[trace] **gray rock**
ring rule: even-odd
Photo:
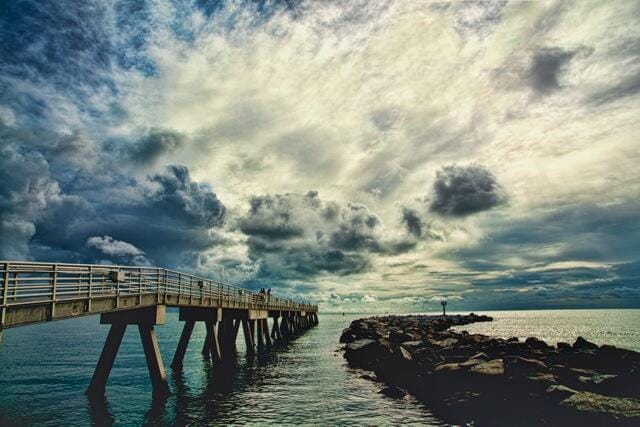
[[[480,360],[487,361],[491,359],[485,354],[486,353],[481,352],[480,352],[468,359],[471,360]]]
[[[553,398],[557,400],[562,400],[578,392],[577,391],[563,385],[553,385],[547,388],[546,393]]]
[[[532,349],[548,349],[551,347],[545,342],[535,337],[530,337],[525,340],[525,345]]]
[[[346,349],[348,351],[358,351],[363,349],[366,347],[376,343],[376,341],[372,339],[364,338],[366,339],[360,339],[347,344]]]
[[[549,372],[549,369],[545,363],[538,360],[525,358],[518,356],[504,356],[503,360],[505,372],[508,376],[527,376],[539,373]]]
[[[640,423],[640,401],[629,398],[606,396],[589,392],[580,391],[572,394],[561,401],[560,404],[565,407],[573,409],[582,413],[593,415],[604,415],[617,420],[629,420],[633,418],[637,418]]]
[[[395,386],[390,386],[392,387],[386,387],[382,389],[379,393],[391,398],[397,399],[401,399],[405,397],[407,393],[405,390],[399,387]]]
[[[504,374],[504,367],[502,359],[495,359],[489,361],[478,364],[470,368],[470,372],[482,375],[496,376]]]
[[[597,350],[599,347],[595,344],[586,340],[583,337],[579,336],[574,343],[572,347],[576,350]]]

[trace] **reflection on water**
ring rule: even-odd
[[[136,328],[131,328],[126,333],[108,383],[106,399],[90,400],[84,395],[108,330],[107,325],[100,325],[97,316],[6,330],[0,348],[0,425],[112,425],[271,424],[372,425],[389,424],[442,425],[427,408],[413,399],[393,400],[379,394],[382,385],[361,378],[362,373],[347,368],[337,342],[341,332],[352,320],[366,315],[320,315],[320,324],[287,344],[248,358],[245,353],[243,336],[237,338],[237,357],[228,358],[224,364],[214,364],[200,353],[206,332],[201,324],[196,326],[181,371],[167,371],[172,394],[164,401],[153,401],[146,363]],[[610,342],[628,348],[640,348],[640,310],[569,310],[537,312],[495,312],[496,322],[465,326],[466,329],[483,328],[482,332],[495,335],[528,335],[532,331],[551,340],[567,340],[580,334],[597,342]],[[156,328],[163,360],[167,364],[171,361],[182,327],[175,312],[167,312],[167,324]]]

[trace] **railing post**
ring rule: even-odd
[[[3,277],[2,303],[2,307],[0,317],[0,330],[2,329],[5,323],[6,319],[6,315],[7,297],[8,293],[9,275],[9,269],[10,265],[7,261],[4,266],[5,269]]]
[[[166,272],[165,274],[164,293],[164,301],[166,301],[166,296],[168,292],[169,282],[169,274],[167,270],[164,271]]]
[[[159,303],[160,295],[161,280],[160,277],[160,269],[157,269],[157,276],[156,287],[157,301],[155,302]],[[162,269],[163,275],[163,280],[166,280],[166,270]]]
[[[91,313],[92,305],[92,300],[93,270],[93,265],[89,266],[89,276],[88,287],[89,285],[88,292],[88,300],[87,311]]]
[[[138,269],[139,276],[138,287],[138,294],[139,296],[138,301],[138,305],[142,305],[142,281],[143,283],[142,276],[142,269],[140,266]]]
[[[52,276],[52,295],[51,312],[50,317],[52,321],[55,316],[55,308],[56,300],[57,276],[58,264],[54,264],[54,266]]]
[[[119,298],[120,294],[120,282],[118,279],[116,282],[116,301],[115,299],[116,304],[116,308],[119,308],[120,302]]]

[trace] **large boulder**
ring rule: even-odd
[[[391,398],[396,399],[401,399],[405,397],[407,393],[405,390],[399,387],[395,386],[390,386],[392,387],[386,387],[382,389],[379,393]]]
[[[408,362],[412,361],[412,355],[408,350],[401,346],[400,348],[399,346],[400,354],[400,355],[404,361]]]
[[[547,388],[546,392],[548,396],[552,399],[557,401],[561,401],[571,396],[577,392],[577,391],[564,385],[552,385]]]
[[[476,360],[487,361],[491,359],[485,354],[486,353],[481,352],[480,353],[476,353],[476,354],[469,358],[469,360]]]
[[[632,420],[640,425],[640,401],[635,399],[619,397],[606,396],[590,392],[579,391],[572,394],[561,401],[560,405],[566,408],[569,408],[585,415],[595,416],[628,422]]]
[[[417,341],[406,341],[401,343],[401,346],[407,350],[413,353],[414,352],[425,346],[424,342],[416,340]]]
[[[461,365],[461,363],[441,363],[435,367],[433,371],[440,374],[445,374],[460,373],[466,370],[464,366]]]
[[[504,374],[504,367],[502,359],[495,359],[477,364],[476,364],[470,368],[470,372],[481,375],[494,376],[500,376]]]
[[[345,350],[349,353],[355,353],[367,348],[368,347],[376,344],[377,342],[378,341],[372,339],[366,338],[362,339],[360,339],[346,345]]]
[[[574,350],[597,350],[599,347],[595,344],[586,340],[583,337],[579,336],[576,340],[572,346]]]
[[[429,347],[422,347],[412,353],[412,358],[420,363],[424,365],[429,365],[433,366],[444,361],[444,359],[440,353],[436,349]]]
[[[346,345],[344,356],[351,365],[354,366],[366,368],[372,368],[379,360],[389,356],[391,350],[388,344],[384,342],[367,338],[360,339]]]
[[[407,341],[414,341],[415,337],[408,333],[403,330],[394,330],[389,333],[389,341],[394,344],[400,344]]]
[[[518,356],[506,356],[502,359],[503,361],[505,374],[508,376],[521,377],[529,376],[535,374],[548,372],[550,370],[545,363],[541,361],[533,359],[529,359]]]
[[[538,350],[546,350],[552,348],[546,342],[535,337],[528,337],[525,341],[525,345],[531,349]]]
[[[440,340],[429,339],[428,342],[431,346],[438,348],[445,348],[452,347],[458,343],[458,339],[450,337],[451,338],[447,338]]]

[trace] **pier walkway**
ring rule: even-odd
[[[166,307],[179,307],[179,320],[185,322],[171,366],[175,369],[180,369],[195,323],[204,322],[207,332],[202,353],[219,363],[235,355],[235,344],[240,328],[242,328],[248,353],[253,354],[256,348],[267,348],[278,342],[289,340],[296,334],[318,323],[318,306],[309,303],[258,293],[221,282],[172,270],[152,267],[0,261],[0,329],[100,313],[100,322],[111,326],[87,393],[91,395],[104,395],[107,380],[127,326],[134,325],[138,327],[153,387],[154,396],[161,397],[170,393],[153,326],[164,324]]]

